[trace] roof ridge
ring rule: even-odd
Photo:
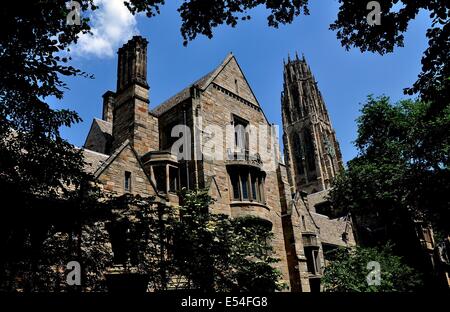
[[[94,177],[97,178],[98,178],[103,171],[109,166],[120,153],[125,147],[129,145],[130,142],[129,139],[126,139],[104,162],[100,165],[94,173]]]
[[[102,153],[95,151],[92,150],[84,147],[82,148],[80,148],[80,150],[99,155],[109,157],[110,155]]]
[[[234,56],[231,51],[226,56],[222,61],[222,62],[211,71],[201,77],[169,98],[150,111],[156,115],[160,115],[167,111],[177,104],[184,100],[188,98],[191,92],[188,92],[192,86],[197,85],[200,89],[205,90],[211,83],[214,79],[226,65]]]

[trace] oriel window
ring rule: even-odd
[[[232,190],[231,191],[231,199],[234,201],[253,201],[265,204],[264,193],[264,177],[265,173],[262,171],[250,168],[235,167],[228,168],[228,171]]]

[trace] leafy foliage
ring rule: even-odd
[[[130,266],[136,267],[140,273],[147,274],[150,278],[149,289],[155,290],[178,289],[195,289],[203,291],[273,291],[281,289],[283,285],[279,283],[280,273],[270,265],[279,261],[272,254],[270,226],[255,217],[232,219],[225,215],[209,213],[209,207],[213,201],[206,190],[184,191],[182,195],[183,204],[175,211],[172,207],[157,203],[151,198],[129,195],[113,199],[109,203],[114,209],[109,226],[121,224],[125,230],[126,242],[125,247]],[[114,251],[114,240],[111,236],[112,241]]]
[[[339,209],[348,209],[357,215],[378,215],[383,217],[386,224],[391,224],[394,230],[397,222],[402,222],[406,216],[431,221],[442,233],[449,233],[448,221],[450,216],[449,182],[450,178],[449,160],[450,140],[450,107],[446,108],[442,114],[429,118],[428,112],[434,105],[424,102],[406,100],[392,105],[388,98],[383,96],[378,98],[369,97],[361,110],[362,114],[358,119],[358,136],[355,142],[360,154],[348,163],[348,169],[335,180],[331,195],[334,205]]]
[[[398,291],[402,292],[415,290],[420,286],[421,282],[420,276],[413,269],[402,263],[402,259],[392,253],[391,246],[388,245],[381,248],[369,248],[357,247],[354,249],[339,249],[335,251],[334,259],[325,269],[322,284],[325,291],[332,292],[391,292]],[[380,285],[369,285],[366,278],[373,268],[367,268],[367,264],[372,261],[379,262],[381,275]]]
[[[78,34],[90,30],[86,19],[82,19],[81,25],[70,26],[66,25],[66,17],[69,11],[66,7],[65,1],[36,1],[25,5],[12,2],[5,3],[0,14],[0,20],[2,31],[0,35],[0,66],[2,73],[0,80],[0,151],[0,182],[2,186],[16,190],[46,196],[55,196],[62,190],[68,190],[69,185],[79,185],[86,176],[83,171],[83,163],[80,152],[60,136],[59,130],[60,126],[68,126],[81,120],[75,111],[51,109],[46,102],[47,97],[63,98],[63,90],[67,87],[61,80],[62,76],[87,75],[67,64],[70,59],[62,55],[72,43],[76,42]],[[83,10],[94,9],[91,1],[81,1]]]
[[[76,260],[82,264],[82,291],[107,291],[105,275],[115,262],[124,265],[125,272],[136,272],[149,277],[148,290],[187,289],[195,289],[203,291],[273,291],[282,289],[284,285],[279,281],[280,273],[271,266],[278,261],[272,254],[270,225],[254,217],[231,219],[224,215],[209,213],[209,207],[212,201],[207,192],[198,190],[183,192],[184,204],[178,209],[156,201],[154,197],[144,197],[129,194],[104,200],[104,204],[96,209],[99,213],[92,219],[93,213],[81,218],[81,237],[54,230],[47,234],[35,268],[26,267],[34,262],[18,263],[16,271],[8,270],[9,275],[4,281],[14,281],[18,275],[20,281],[11,283],[9,290],[38,291],[65,291],[78,290],[66,285],[64,267],[69,261]]]
[[[90,76],[69,65],[70,57],[66,57],[70,45],[76,43],[78,34],[89,31],[89,21],[85,16],[79,25],[66,25],[66,18],[69,11],[64,0],[49,1],[35,1],[25,4],[8,1],[3,4],[0,14],[0,66],[2,73],[0,81],[0,186],[4,194],[3,201],[7,207],[0,223],[0,246],[4,254],[0,259],[0,277],[2,289],[17,289],[18,282],[24,290],[46,289],[59,289],[58,283],[49,284],[37,272],[47,272],[52,265],[59,266],[58,257],[81,257],[82,253],[93,256],[86,262],[92,272],[102,272],[102,266],[95,261],[95,256],[110,262],[110,252],[106,249],[94,250],[96,245],[75,246],[61,250],[67,241],[80,241],[79,235],[93,235],[98,242],[106,240],[104,229],[94,233],[96,222],[103,222],[101,210],[84,211],[81,207],[91,207],[97,197],[94,193],[91,200],[79,195],[88,193],[86,183],[91,177],[84,172],[81,152],[60,136],[60,126],[69,126],[81,120],[75,111],[52,109],[47,102],[48,97],[62,98],[66,86],[61,78],[65,76]],[[346,49],[354,46],[360,49],[384,54],[403,44],[403,35],[410,21],[414,19],[420,9],[429,11],[433,26],[427,31],[429,46],[422,59],[422,71],[417,82],[407,92],[420,94],[425,103],[398,110],[380,106],[367,110],[368,119],[359,122],[371,124],[378,134],[370,135],[370,126],[360,133],[362,155],[352,162],[347,173],[338,180],[336,190],[341,188],[341,195],[335,194],[334,200],[340,205],[352,202],[352,208],[373,207],[402,207],[434,216],[436,221],[448,220],[448,142],[449,26],[450,8],[448,2],[437,0],[406,1],[402,0],[382,0],[382,26],[367,27],[364,20],[367,13],[364,2],[340,0],[341,6],[337,21],[331,26]],[[182,251],[177,251],[184,263],[188,278],[198,287],[206,289],[232,289],[237,285],[243,289],[254,289],[258,285],[264,285],[263,289],[275,289],[281,286],[273,282],[277,273],[266,264],[275,261],[269,256],[253,255],[261,245],[247,232],[242,219],[233,221],[221,216],[203,217],[195,222],[189,215],[189,208],[206,207],[207,198],[203,197],[199,203],[187,202],[183,220],[193,233],[177,227],[172,228],[184,235],[200,235],[212,242],[207,247],[195,238],[185,251],[197,250],[201,256],[196,263],[189,263],[188,258]],[[234,27],[239,20],[250,19],[248,11],[263,5],[269,10],[268,25],[274,27],[291,22],[302,13],[308,14],[307,0],[281,1],[266,0],[256,1],[242,0],[214,1],[186,0],[178,7],[182,22],[181,30],[185,44],[200,34],[212,37],[213,29],[223,23]],[[125,2],[132,13],[146,12],[149,17],[158,14],[165,0],[130,0]],[[224,268],[224,277],[210,269],[203,279],[199,262],[207,268],[213,264]],[[91,0],[78,0],[84,12],[97,9]],[[345,190],[358,188],[362,191],[359,198]],[[151,230],[138,231],[145,242]],[[247,247],[248,253],[233,250],[231,246]],[[219,258],[220,252],[233,252],[228,257]],[[86,276],[90,284],[96,284],[96,277]],[[154,287],[163,287],[165,280],[161,278]],[[158,269],[161,277],[165,271],[149,265],[148,270]],[[143,215],[136,215],[138,220],[151,220]],[[195,230],[194,224],[210,227]],[[93,226],[82,230],[81,222]],[[403,4],[397,13],[393,4]],[[384,122],[392,128],[380,129]],[[360,185],[369,185],[366,192]],[[216,240],[225,244],[219,248]],[[262,230],[261,238],[268,234]]]
[[[273,291],[281,289],[283,285],[277,282],[281,274],[270,265],[278,261],[273,255],[273,251],[270,242],[272,236],[269,225],[260,219],[251,217],[232,219],[225,215],[209,213],[208,208],[212,204],[212,199],[205,190],[187,192],[183,193],[183,204],[180,209],[180,221],[175,228],[174,253],[174,260],[180,274],[186,277],[191,287],[205,291]]]
[[[184,45],[196,38],[198,34],[206,35],[209,39],[213,37],[213,29],[218,26],[224,24],[235,27],[239,20],[248,20],[252,17],[248,14],[248,11],[257,7],[264,5],[270,12],[267,18],[269,26],[277,27],[281,24],[291,23],[295,17],[302,13],[309,14],[307,6],[309,0],[293,0],[295,1],[279,0],[275,1],[271,0],[213,0],[209,1],[195,0],[189,0],[182,3],[178,9],[182,20],[181,32],[184,39]],[[159,6],[164,4],[165,0],[128,0],[127,5],[133,13],[145,11],[149,17],[159,13]]]
[[[369,51],[383,54],[393,52],[395,47],[402,47],[404,43],[404,32],[406,32],[410,22],[416,17],[420,10],[426,10],[429,14],[432,25],[427,31],[426,35],[429,40],[429,46],[424,52],[422,59],[422,72],[412,87],[405,90],[408,94],[420,93],[424,100],[431,100],[438,102],[443,100],[448,103],[448,94],[450,73],[450,43],[448,39],[450,35],[450,5],[448,1],[432,0],[419,0],[415,1],[399,0],[380,0],[381,12],[381,25],[369,27],[366,20],[368,11],[366,8],[367,2],[355,0],[339,0],[341,4],[337,19],[329,28],[337,31],[337,37],[348,51],[351,47],[358,47],[362,52]]]
[[[125,253],[125,258],[128,259],[125,264],[136,268],[139,273],[146,274],[150,277],[149,288],[153,290],[166,290],[170,285],[171,281],[171,277],[174,273],[174,268],[173,261],[169,256],[169,251],[173,242],[173,230],[178,221],[172,207],[155,201],[155,197],[142,197],[138,195],[127,194],[118,198],[113,198],[108,202],[108,206],[112,209],[112,213],[109,217],[108,224],[110,233],[114,231],[114,227],[120,226],[123,230],[118,238],[124,242],[122,246],[117,246],[119,242],[112,236],[110,236],[110,241],[115,252]]]
[[[429,40],[429,46],[424,52],[422,59],[422,71],[413,86],[404,90],[409,94],[419,93],[426,101],[430,100],[437,103],[442,102],[448,103],[448,93],[450,81],[450,25],[450,5],[448,1],[434,0],[419,0],[415,1],[401,0],[379,0],[381,8],[381,25],[369,26],[367,22],[367,16],[370,12],[366,7],[368,2],[356,0],[339,0],[340,6],[336,21],[330,25],[330,29],[336,31],[337,38],[348,51],[352,47],[358,48],[363,52],[368,51],[383,54],[393,52],[395,47],[402,47],[404,43],[404,34],[407,30],[410,22],[416,17],[420,10],[428,11],[432,26],[427,30],[426,35]],[[185,0],[178,9],[182,21],[181,30],[185,45],[199,34],[212,38],[214,28],[224,24],[234,27],[241,20],[247,20],[251,18],[249,11],[257,7],[265,6],[268,11],[268,25],[275,28],[282,24],[292,23],[294,19],[302,14],[309,15],[308,0],[295,0],[291,1],[283,0],[234,0],[220,1]],[[126,2],[131,12],[146,12],[149,17],[159,13],[160,6],[164,5],[165,0],[130,0]]]

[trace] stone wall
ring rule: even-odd
[[[277,179],[276,168],[266,172],[264,187],[265,199],[265,204],[248,202],[234,203],[231,199],[231,186],[226,164],[227,154],[226,147],[234,147],[234,132],[224,133],[227,126],[232,125],[233,115],[244,119],[254,126],[264,125],[269,128],[270,126],[260,108],[234,58],[230,61],[206,89],[198,95],[193,105],[196,127],[203,130],[209,125],[213,125],[220,129],[224,135],[213,133],[203,133],[203,137],[213,136],[215,140],[222,141],[222,156],[220,160],[205,160],[200,164],[205,183],[209,181],[211,195],[217,200],[210,210],[215,213],[224,213],[232,216],[253,215],[271,221],[274,235],[273,244],[276,255],[281,261],[274,265],[281,271],[284,281],[288,285],[290,284],[281,217],[280,193]],[[258,153],[256,136],[250,135],[250,153]],[[265,148],[273,154],[277,143],[267,141]]]
[[[127,171],[131,173],[131,188],[129,193],[136,194],[134,195],[148,196],[155,195],[155,192],[136,156],[129,145],[122,149],[116,156],[105,168],[98,176],[98,181],[102,183],[102,188],[108,192],[118,196],[128,193],[125,189],[124,183],[125,181],[125,172]]]

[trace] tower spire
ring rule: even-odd
[[[296,191],[304,191],[312,193],[330,188],[332,178],[342,169],[342,159],[339,146],[323,99],[309,67],[303,54],[301,61],[296,54],[296,59],[292,61],[288,58],[288,63],[284,64],[284,82],[282,96],[283,136],[285,151],[285,158],[289,168],[290,179],[295,186]]]

